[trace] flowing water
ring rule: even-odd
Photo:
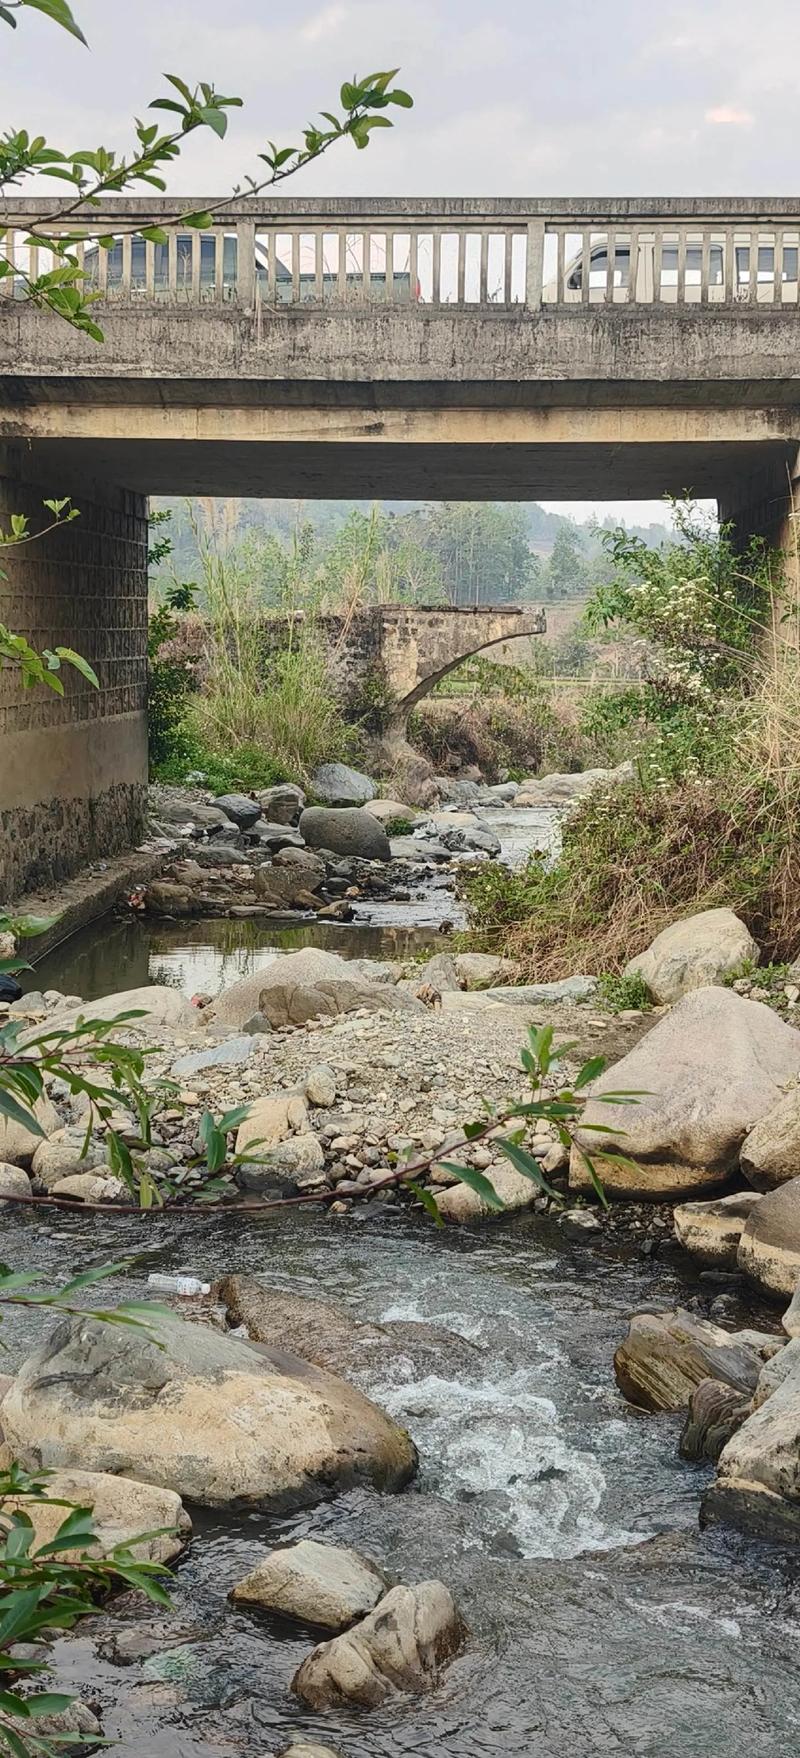
[[[128,1597],[57,1645],[59,1678],[95,1702],[122,1758],[262,1758],[304,1735],[336,1748],[347,1758],[595,1758],[596,1753],[632,1758],[781,1758],[800,1737],[797,1657],[800,1640],[800,1591],[795,1563],[773,1548],[697,1530],[698,1502],[710,1472],[677,1457],[678,1419],[637,1416],[615,1391],[611,1360],[630,1313],[645,1304],[670,1305],[717,1291],[668,1251],[651,1258],[613,1232],[571,1245],[553,1221],[530,1213],[482,1227],[437,1231],[425,1220],[375,1205],[339,1218],[317,1214],[172,1220],[69,1216],[50,1222],[3,1214],[3,1257],[56,1280],[80,1265],[125,1257],[134,1261],[116,1287],[140,1295],[149,1270],[189,1267],[209,1279],[233,1269],[261,1274],[286,1290],[330,1297],[360,1319],[437,1323],[454,1334],[434,1372],[418,1370],[402,1338],[360,1376],[361,1386],[411,1430],[422,1456],[419,1479],[399,1497],[356,1491],[291,1517],[231,1516],[195,1510],[195,1540],[176,1570],[174,1614],[155,1616]],[[307,1713],[289,1693],[289,1680],[315,1636],[284,1621],[230,1607],[226,1596],[268,1543],[300,1534],[353,1544],[402,1581],[441,1577],[451,1588],[471,1628],[470,1642],[431,1695],[372,1712]],[[121,987],[167,966],[190,987],[218,986],[269,949],[252,943],[252,923],[199,924],[168,945],[159,929],[149,943],[136,922],[105,927],[105,947],[76,949],[75,988]],[[29,1312],[5,1325],[12,1367],[46,1320]],[[223,948],[216,930],[235,931]]]

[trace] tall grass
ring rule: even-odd
[[[293,577],[287,577],[285,645],[273,652],[261,632],[263,608],[259,575],[237,552],[222,552],[211,535],[197,527],[194,533],[202,563],[204,607],[206,611],[204,685],[188,714],[188,733],[197,753],[207,753],[212,761],[235,766],[238,753],[251,785],[258,785],[260,752],[267,780],[283,778],[306,782],[321,762],[357,755],[357,733],[345,721],[329,679],[323,647],[315,632],[313,615],[295,616],[292,609]]]

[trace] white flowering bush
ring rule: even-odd
[[[618,751],[623,734],[636,749],[643,775],[656,785],[713,773],[725,762],[741,718],[752,677],[754,652],[767,621],[772,595],[780,586],[780,563],[756,540],[743,555],[736,550],[731,526],[718,527],[691,502],[675,502],[676,540],[655,551],[623,529],[608,533],[604,543],[613,567],[613,579],[597,588],[585,616],[593,632],[623,630],[640,636],[646,648],[644,681],[616,695],[589,699],[583,719],[586,732]]]

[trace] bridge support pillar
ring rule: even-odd
[[[739,544],[743,550],[753,536],[763,537],[770,546],[781,551],[784,557],[785,575],[790,597],[796,602],[800,599],[800,442],[794,458],[788,466],[782,464],[750,480],[745,486],[720,497],[718,503],[719,515],[722,520],[732,523]]]
[[[73,874],[88,862],[113,855],[141,839],[144,824],[147,776],[146,686],[147,580],[147,504],[144,497],[116,487],[85,482],[72,492],[80,517],[28,546],[0,553],[7,577],[0,580],[0,624],[25,635],[37,648],[67,645],[89,660],[101,683],[98,691],[69,666],[63,668],[64,697],[41,685],[23,691],[14,668],[0,665],[0,904],[24,891],[47,886]],[[14,449],[0,455],[0,529],[8,530],[11,512],[27,514],[32,532],[52,521],[41,500],[69,492],[63,479],[31,480],[23,453]]]

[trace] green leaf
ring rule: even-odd
[[[409,1180],[406,1184],[405,1188],[411,1191],[427,1212],[431,1214],[437,1226],[443,1227],[444,1223],[437,1202],[431,1191],[414,1180]]]
[[[414,101],[412,97],[408,92],[401,88],[395,88],[386,94],[389,102],[404,108],[409,109],[414,106]]]
[[[45,1139],[45,1133],[32,1112],[26,1109],[6,1090],[0,1087],[0,1113],[20,1125],[31,1133]]]
[[[225,136],[228,124],[228,118],[222,110],[210,106],[198,109],[198,114],[206,126],[210,127],[215,134],[221,139]]]
[[[20,1638],[20,1633],[28,1630],[34,1618],[45,1590],[45,1583],[43,1582],[34,1588],[3,1594],[0,1600],[0,1645],[7,1648],[11,1642]]]
[[[57,1715],[66,1712],[74,1701],[72,1696],[62,1693],[40,1693],[25,1699],[26,1705],[31,1716]]]
[[[606,1064],[606,1058],[601,1055],[588,1059],[581,1069],[575,1081],[575,1089],[579,1090],[586,1086],[604,1071]]]
[[[25,5],[49,17],[81,42],[88,47],[87,41],[83,33],[77,24],[66,0],[24,0]]]
[[[59,659],[69,664],[75,669],[89,682],[99,690],[99,679],[90,664],[80,655],[70,648],[62,647],[56,647],[55,652]]]
[[[181,216],[180,224],[194,229],[205,230],[213,228],[214,220],[213,215],[207,210],[201,210]]]
[[[250,1104],[243,1104],[231,1109],[220,1117],[217,1127],[224,1133],[229,1133],[248,1118],[251,1108]]]
[[[151,243],[164,245],[169,243],[169,234],[164,228],[157,226],[143,227],[140,234],[142,238]]]
[[[495,1145],[510,1161],[517,1171],[527,1178],[543,1191],[552,1196],[557,1194],[546,1178],[537,1159],[511,1139],[499,1139]]]
[[[475,1168],[461,1166],[456,1163],[442,1160],[436,1163],[456,1175],[459,1180],[473,1190],[491,1210],[503,1211],[507,1207],[494,1188],[490,1180]]]

